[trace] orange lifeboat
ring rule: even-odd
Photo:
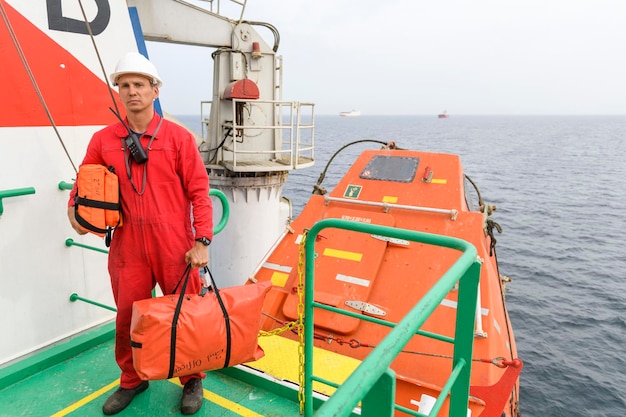
[[[480,280],[475,322],[468,408],[472,417],[518,416],[519,375],[523,363],[518,359],[514,336],[504,300],[505,288],[497,264],[493,231],[500,228],[490,217],[495,208],[483,202],[478,191],[476,208],[468,199],[473,190],[464,174],[459,157],[455,155],[394,149],[388,148],[363,152],[350,167],[346,174],[329,194],[313,194],[301,213],[290,226],[289,230],[250,280],[254,282],[271,281],[273,285],[264,305],[263,331],[274,331],[297,319],[302,302],[298,293],[302,272],[301,239],[313,225],[325,219],[339,219],[453,237],[469,242],[475,247],[480,261]],[[397,323],[419,302],[458,258],[458,252],[448,248],[341,229],[330,228],[321,231],[315,241],[315,277],[314,300],[318,303],[383,321]],[[396,416],[408,415],[403,409],[426,415],[430,414],[452,368],[453,345],[415,334],[390,365],[396,376]],[[343,378],[358,366],[389,332],[389,327],[322,309],[314,314],[315,349],[323,353],[313,366],[341,385]],[[276,338],[260,338],[267,358],[249,365],[283,380],[297,381],[297,362],[294,358],[298,337],[295,331],[286,331]],[[435,309],[419,331],[453,338],[457,311],[458,291],[453,288]],[[313,389],[329,395],[334,390],[316,383]],[[448,415],[449,405],[446,399],[438,415]]]

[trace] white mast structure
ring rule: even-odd
[[[282,60],[277,54],[278,36],[276,29],[269,24],[230,19],[213,12],[180,1],[128,0],[129,6],[136,7],[145,40],[214,47],[213,97],[211,101],[203,102],[202,109],[210,108],[208,120],[203,116],[203,143],[199,144],[209,175],[211,188],[221,190],[227,197],[230,213],[228,225],[215,238],[210,247],[210,267],[218,285],[223,287],[241,284],[253,273],[275,242],[287,231],[291,215],[291,204],[280,195],[290,170],[308,167],[314,164],[314,104],[282,101]],[[254,26],[263,26],[275,34],[274,44],[271,48],[255,30]],[[218,222],[222,214],[221,204],[214,199],[214,221]],[[241,5],[241,16],[245,8],[245,2],[234,2]],[[171,17],[182,23],[172,25]]]

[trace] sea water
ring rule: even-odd
[[[521,408],[523,417],[624,417],[626,412],[626,215],[622,210],[626,205],[626,116],[452,116],[448,119],[420,116],[364,116],[353,118],[317,115],[315,131],[315,167],[291,172],[282,194],[293,201],[295,216],[301,211],[325,165],[342,145],[358,140],[371,139],[384,142],[394,141],[402,148],[459,154],[465,171],[478,186],[485,201],[498,207],[492,218],[503,227],[502,234],[497,234],[497,253],[501,273],[513,279],[507,286],[507,304],[516,338],[519,356],[525,363],[521,376]],[[378,148],[381,144],[370,142],[349,147],[338,155],[328,169],[323,186],[330,190],[360,150]],[[199,116],[180,116],[192,130],[200,131]]]

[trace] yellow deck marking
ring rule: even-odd
[[[277,286],[284,287],[289,276],[290,275],[285,273],[279,272],[274,272],[271,277],[271,281],[273,285]]]
[[[263,415],[257,413],[225,398],[220,396],[205,389],[203,389],[203,397],[207,400],[219,406],[235,413],[243,417],[263,417]],[[62,417],[71,413],[119,385],[121,379],[116,379],[116,380],[104,387],[96,391],[62,410],[52,415],[51,417]],[[180,387],[183,387],[177,380],[171,379],[170,382]]]
[[[259,338],[259,343],[265,352],[265,356],[255,362],[245,363],[251,367],[263,371],[267,374],[286,381],[290,381],[297,384],[299,380],[298,369],[299,369],[298,342],[279,336]],[[316,347],[313,348],[313,373],[317,376],[341,385],[358,366],[362,362],[354,358]],[[331,396],[335,389],[319,382],[313,381],[313,389]]]
[[[384,196],[382,200],[383,202],[388,203],[397,203],[398,199],[398,197],[394,196]]]
[[[432,178],[431,183],[436,184],[445,184],[447,183],[447,179],[433,179]]]
[[[93,400],[99,397],[103,394],[109,391],[120,383],[120,379],[116,379],[115,381],[85,397],[77,402],[54,414],[50,417],[60,417],[65,416],[83,406]]]
[[[326,256],[338,258],[343,259],[356,261],[360,262],[362,258],[363,254],[359,253],[344,251],[330,248],[326,248],[323,253]]]

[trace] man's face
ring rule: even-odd
[[[126,74],[119,77],[117,81],[120,97],[125,107],[127,112],[138,113],[152,107],[153,102],[158,96],[159,91],[157,86],[151,85],[150,80],[144,76],[132,74]]]

